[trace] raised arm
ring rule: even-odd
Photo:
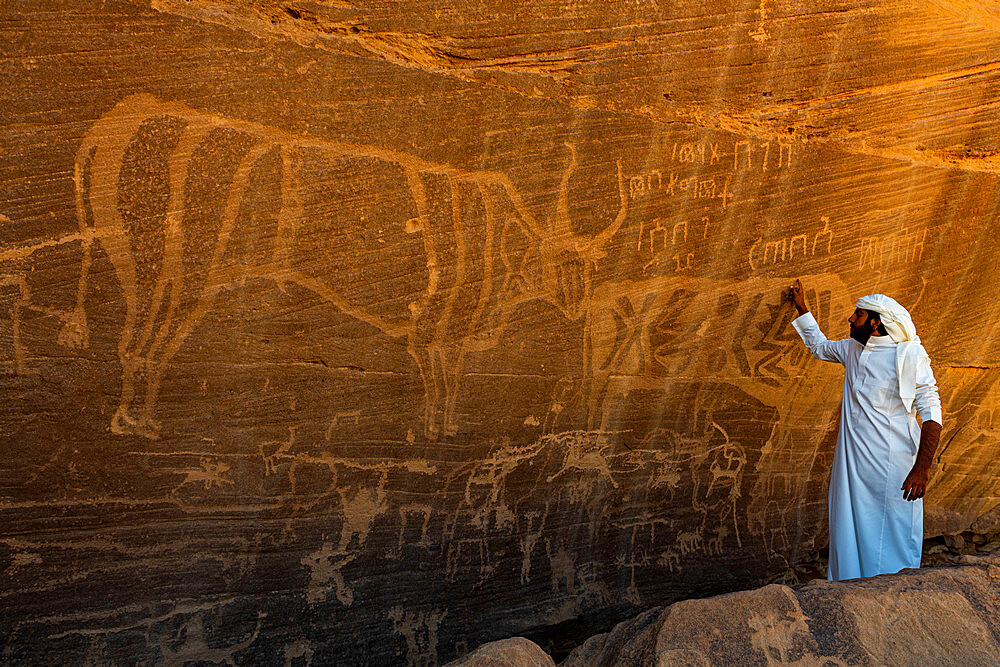
[[[851,344],[851,339],[836,341],[829,341],[821,331],[818,324],[806,305],[802,283],[797,279],[795,284],[788,290],[787,299],[795,306],[800,316],[793,320],[792,324],[813,356],[821,360],[845,364],[847,345]]]
[[[796,308],[799,316],[809,312],[808,308],[805,301],[804,290],[800,279],[796,279],[795,284],[791,286],[787,294],[787,298]]]

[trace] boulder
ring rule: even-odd
[[[968,565],[904,571],[898,574],[838,582],[816,581],[797,587],[775,585],[698,600],[689,600],[651,610],[583,643],[561,663],[562,667],[595,667],[599,665],[693,665],[788,664],[811,665],[897,664],[994,665],[1000,652],[1000,557],[985,558],[965,557]]]
[[[535,643],[525,638],[516,637],[510,639],[500,640],[484,644],[471,653],[447,664],[452,667],[556,667],[552,658],[547,654]]]

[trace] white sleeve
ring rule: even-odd
[[[916,379],[914,404],[922,421],[934,421],[942,425],[942,412],[940,400],[935,378],[932,371],[929,358],[923,354],[918,362]]]
[[[792,325],[799,334],[806,346],[814,357],[820,360],[845,364],[846,352],[852,339],[830,341],[825,337],[811,312],[807,312],[792,321]]]

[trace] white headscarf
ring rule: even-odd
[[[900,394],[905,407],[909,413],[916,394],[915,389],[918,361],[927,355],[918,337],[910,315],[906,309],[893,299],[880,293],[861,297],[857,302],[856,307],[878,313],[885,330],[892,340],[897,343],[896,354],[896,365]]]

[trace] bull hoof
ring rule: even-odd
[[[115,412],[112,418],[110,428],[111,432],[118,435],[130,435],[135,433],[136,421],[128,415],[127,410],[120,406]]]
[[[139,420],[135,427],[135,432],[136,434],[152,440],[158,440],[161,426],[156,420],[148,417],[144,417]]]
[[[125,408],[119,407],[112,418],[110,429],[114,434],[121,435],[137,435],[154,440],[159,439],[160,424],[151,418],[147,417],[143,417],[137,420],[131,416]]]

